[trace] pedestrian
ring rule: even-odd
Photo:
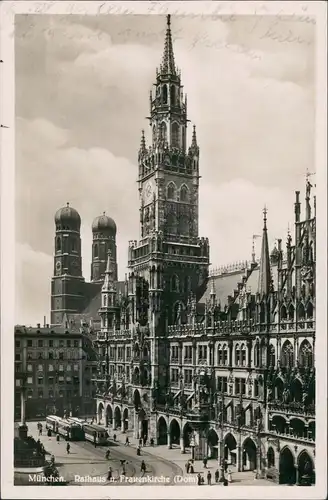
[[[60,436],[58,433],[56,436],[56,441],[59,442],[60,440]]]
[[[146,465],[144,461],[145,460],[142,460],[141,467],[141,472],[142,476],[145,474],[146,470]]]
[[[227,460],[225,458],[223,464],[224,462],[224,472],[227,472],[228,466]]]
[[[207,462],[208,460],[206,456],[203,460],[203,464],[204,468],[207,468]]]
[[[224,486],[228,486],[229,484],[227,480],[225,478],[224,480],[223,486],[224,484]]]
[[[201,484],[205,484],[205,479],[203,475],[201,478]]]
[[[154,446],[154,440],[152,437],[150,441],[150,446]]]
[[[143,445],[146,446],[147,438],[146,434],[145,436],[144,434],[143,441]]]
[[[186,472],[188,475],[190,467],[190,462],[188,462],[190,461],[186,462],[185,466]]]
[[[219,472],[218,468],[215,472],[215,482],[218,483],[219,479]]]
[[[112,469],[113,468],[109,467],[107,475],[107,480],[110,481],[112,480]]]
[[[142,444],[142,438],[139,438],[139,445],[141,448]]]
[[[107,449],[105,456],[106,460],[109,460],[110,454],[110,449]]]
[[[140,445],[138,445],[137,450],[137,455],[140,456],[141,454],[141,449]]]
[[[127,435],[125,443],[126,446],[129,446],[130,442],[129,444],[129,439]]]
[[[66,447],[67,454],[70,454],[70,444],[68,441]]]
[[[210,485],[211,485],[211,481],[212,475],[210,471],[210,469],[207,474],[207,484]]]
[[[201,475],[199,472],[197,475],[197,484],[200,485],[202,484],[202,480]]]
[[[114,442],[116,442],[116,438],[117,438],[116,434],[113,435]]]
[[[194,472],[194,467],[192,462],[190,465],[189,473],[190,472],[192,475]]]
[[[48,429],[47,434],[48,437],[51,437],[52,433],[51,435],[51,429]]]
[[[228,472],[227,479],[230,484],[232,481],[232,472],[230,468],[229,467]]]

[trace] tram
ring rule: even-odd
[[[86,440],[96,444],[97,445],[104,445],[108,444],[108,440],[109,436],[108,433],[104,427],[94,424],[88,424],[84,422],[82,426]]]
[[[58,416],[51,415],[46,417],[46,428],[49,429],[53,432],[63,436],[66,439],[72,441],[77,441],[84,440],[84,432],[78,424],[74,422],[70,422],[69,420],[58,417]]]

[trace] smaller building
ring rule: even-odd
[[[65,415],[64,413],[75,415],[95,415],[95,393],[92,380],[93,370],[96,370],[96,355],[93,349],[91,338],[83,333],[82,328],[78,329],[72,326],[54,326],[46,325],[42,327],[39,323],[36,328],[17,325],[15,329],[15,420],[26,419],[42,418],[49,414]],[[25,402],[24,415],[22,415],[22,402]]]

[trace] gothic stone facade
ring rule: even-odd
[[[192,451],[196,458],[207,456],[226,458],[240,470],[254,470],[281,483],[292,484],[307,480],[314,483],[315,427],[315,382],[314,359],[315,327],[315,203],[311,214],[311,183],[307,181],[304,220],[301,220],[301,206],[298,191],[295,204],[295,238],[288,234],[285,253],[282,249],[282,241],[269,253],[266,210],[265,212],[260,263],[252,262],[241,272],[209,277],[209,241],[198,236],[199,150],[194,126],[191,144],[187,150],[187,100],[183,93],[180,74],[174,60],[169,16],[163,60],[156,74],[155,90],[150,96],[150,123],[152,131],[152,144],[147,148],[143,133],[139,152],[140,240],[129,243],[129,275],[123,284],[117,282],[115,274],[116,262],[109,252],[101,295],[100,328],[97,337],[99,360],[97,383],[97,409],[99,422],[122,430],[133,429],[135,436],[153,438],[155,443],[181,447],[181,452]],[[232,287],[224,298],[222,291],[226,282]]]

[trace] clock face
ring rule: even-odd
[[[56,274],[59,275],[60,275],[61,271],[61,263],[58,261],[57,260],[56,267]]]
[[[150,182],[146,185],[145,190],[145,201],[149,202],[151,199],[151,197],[153,192],[152,185]]]

